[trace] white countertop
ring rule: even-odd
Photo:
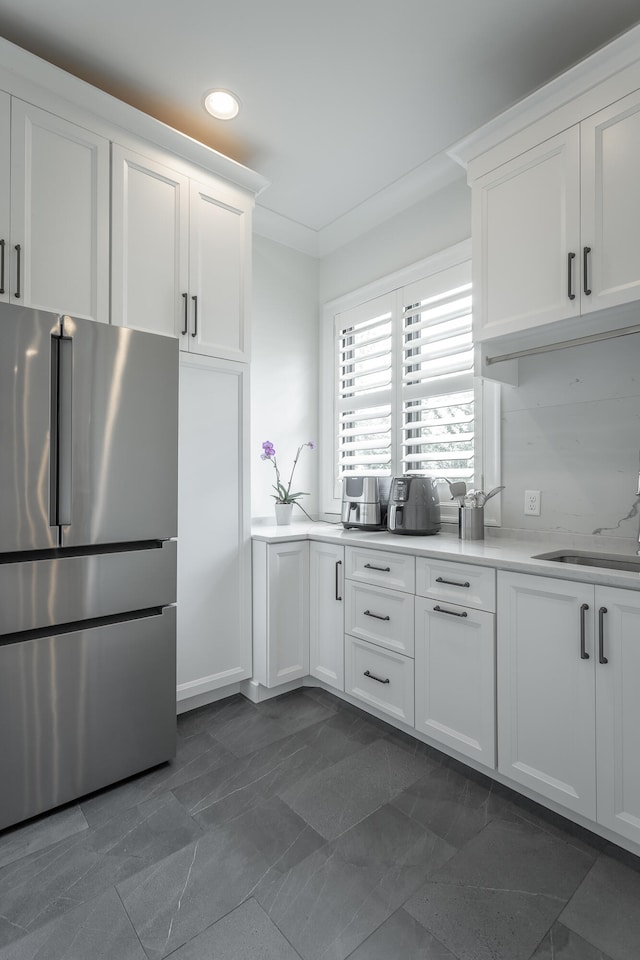
[[[461,541],[455,532],[442,531],[435,536],[403,536],[381,531],[346,530],[339,524],[306,521],[284,526],[256,524],[252,529],[252,538],[270,543],[311,540],[343,544],[347,546],[367,547],[418,556],[490,566],[496,569],[509,570],[583,582],[640,590],[640,573],[533,559],[537,555],[559,550],[570,551],[580,550],[636,558],[634,541],[598,538],[576,537],[570,535],[518,537],[490,532],[483,541]]]

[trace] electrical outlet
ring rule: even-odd
[[[531,516],[540,516],[541,512],[541,496],[540,491],[534,490],[526,490],[524,496],[524,514]]]

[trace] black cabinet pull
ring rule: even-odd
[[[437,577],[435,582],[459,587],[468,588],[470,587],[470,582],[467,581],[463,582],[458,582],[445,579],[441,577]]]
[[[366,670],[363,675],[380,683],[385,684],[390,684],[390,679],[388,678],[383,679],[378,677],[373,674],[368,670]]]
[[[187,334],[188,330],[188,294],[183,292],[182,296],[184,301],[184,317],[183,328],[181,332],[183,336]]]
[[[599,664],[608,664],[608,658],[604,656],[604,616],[608,611],[606,607],[599,607]]]
[[[466,611],[458,612],[442,608],[437,604],[433,609],[434,611],[463,618],[466,618],[468,615]]]
[[[197,296],[193,294],[192,299],[194,303],[194,329],[191,335],[193,338],[197,337],[198,327],[198,309]]]
[[[339,568],[342,564],[341,560],[335,562],[335,599],[340,602],[342,599],[341,595],[339,595]]]
[[[585,246],[583,250],[583,288],[585,296],[591,295],[592,291],[589,287],[588,280],[588,263],[589,255],[591,252],[591,247]]]
[[[573,271],[572,267],[576,254],[573,252],[568,252],[568,299],[572,301],[575,300],[575,293],[573,293]]]
[[[587,661],[590,657],[586,650],[585,618],[586,611],[589,611],[589,604],[583,603],[580,608],[580,658]]]
[[[370,612],[369,610],[365,610],[363,615],[370,617],[378,619],[384,621],[390,621],[390,616],[386,615],[387,616],[383,616]]]
[[[1,238],[0,243],[0,294],[5,294],[5,240]]]
[[[382,572],[390,572],[391,568],[389,567],[381,567],[375,566],[369,563],[364,564],[364,569],[368,569],[377,571]]]
[[[21,297],[21,244],[15,245],[17,265],[17,287],[15,295],[16,299]]]

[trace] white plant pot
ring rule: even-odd
[[[288,525],[291,523],[291,519],[293,504],[291,503],[285,503],[275,502],[276,525]]]

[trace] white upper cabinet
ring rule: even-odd
[[[638,171],[640,167],[640,90],[584,121],[581,125],[582,157],[581,175],[582,191],[582,220],[581,224],[583,267],[583,294],[581,308],[584,313],[640,299],[640,189],[638,183]]]
[[[251,203],[246,193],[214,177],[194,180],[170,166],[170,158],[147,158],[115,144],[113,148],[112,322],[179,338],[182,351],[235,361],[248,361],[248,293],[250,281]]]
[[[190,289],[192,312],[189,349],[194,352],[236,360],[248,360],[248,313],[247,308],[250,286],[250,218],[246,200],[239,192],[215,180],[191,182],[190,205]]]
[[[580,310],[580,298],[576,294],[578,275],[576,264],[580,244],[579,131],[577,126],[537,146],[486,175],[473,186],[474,279],[474,339],[478,341],[578,315]]]
[[[109,321],[109,141],[91,131],[13,97],[11,104],[11,164],[10,183],[11,207],[8,243],[5,249],[5,299],[12,303],[105,322]]]
[[[189,182],[187,177],[165,165],[114,144],[112,151],[112,323],[176,337],[185,334],[188,320]]]

